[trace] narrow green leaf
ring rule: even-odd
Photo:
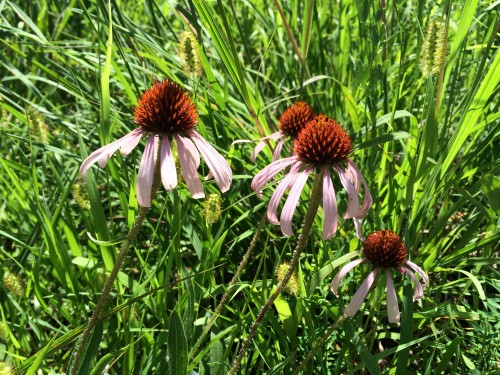
[[[187,340],[186,338],[184,328],[181,319],[175,310],[170,317],[168,340],[169,371],[169,374],[174,375],[183,375],[187,374],[188,358]]]

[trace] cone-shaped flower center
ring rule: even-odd
[[[176,84],[168,80],[164,80],[161,84],[157,82],[151,87],[145,91],[134,110],[134,122],[145,130],[157,133],[181,133],[186,131],[195,127],[198,117],[198,113],[196,107],[189,96]]]
[[[280,119],[279,124],[279,129],[285,134],[293,138],[297,137],[297,136],[307,123],[314,118],[315,114],[312,108],[306,103],[302,101],[300,101],[285,110]]]
[[[408,253],[400,237],[390,230],[380,230],[369,235],[366,239],[363,245],[364,247],[364,257],[366,258],[377,267],[390,268],[397,268],[403,265],[403,264],[408,258]]]
[[[337,163],[346,159],[351,151],[351,142],[348,134],[335,120],[331,119],[325,115],[319,115],[305,125],[294,142],[294,153],[304,161],[311,164],[322,165]]]

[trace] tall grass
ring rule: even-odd
[[[429,273],[430,283],[423,300],[413,304],[411,284],[396,280],[403,306],[401,325],[387,323],[383,282],[372,291],[361,312],[337,328],[305,368],[304,373],[491,374],[499,371],[499,253],[500,173],[498,90],[500,66],[498,4],[486,1],[394,2],[304,0],[278,1],[122,1],[4,1],[0,3],[0,132],[0,254],[2,275],[16,274],[23,283],[22,293],[14,293],[5,281],[0,288],[0,360],[25,374],[66,372],[74,345],[95,305],[117,253],[116,243],[129,231],[138,208],[134,187],[141,150],[123,158],[115,154],[105,169],[94,168],[83,182],[77,174],[82,159],[92,151],[132,130],[131,112],[141,94],[153,81],[167,78],[182,85],[194,99],[200,112],[199,131],[229,160],[234,174],[232,188],[224,194],[221,220],[210,225],[203,217],[203,202],[192,199],[183,183],[171,194],[160,188],[149,214],[123,265],[84,362],[91,374],[181,374],[193,370],[202,375],[227,373],[259,310],[276,287],[275,268],[290,257],[297,239],[284,237],[278,227],[266,223],[253,254],[203,347],[193,359],[188,356],[235,272],[269,201],[269,189],[260,201],[250,187],[251,178],[271,161],[271,151],[267,148],[254,163],[249,160],[254,144],[232,142],[258,139],[275,131],[281,111],[299,99],[309,102],[315,110],[336,118],[350,133],[355,147],[352,156],[367,179],[375,202],[362,226],[366,234],[385,227],[401,234],[413,260]],[[291,374],[331,324],[335,322],[369,269],[361,267],[348,277],[336,299],[327,287],[341,263],[360,247],[351,221],[343,221],[333,240],[321,241],[322,214],[317,216],[299,267],[300,296],[282,295],[264,319],[240,368],[241,373]],[[437,15],[447,21],[447,54],[438,76],[424,76],[418,69],[426,22]],[[178,52],[181,32],[194,31],[200,46],[202,76],[186,76]],[[308,187],[295,216],[298,228],[306,210]],[[206,182],[205,193],[220,193],[214,183]],[[345,212],[346,199],[339,199],[339,212]]]

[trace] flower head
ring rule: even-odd
[[[283,113],[279,121],[279,131],[274,133],[268,137],[262,138],[255,148],[251,158],[254,162],[258,154],[266,145],[269,139],[276,141],[279,141],[273,154],[273,161],[277,160],[280,156],[284,142],[287,137],[295,139],[300,132],[310,120],[314,119],[315,115],[314,111],[309,104],[303,101],[299,101],[286,109]]]
[[[176,142],[179,160],[183,177],[189,190],[194,198],[201,198],[205,196],[197,170],[200,163],[200,153],[204,158],[211,173],[222,192],[228,191],[232,178],[232,174],[228,163],[195,129],[198,119],[198,113],[195,105],[187,94],[176,84],[168,80],[156,83],[144,92],[134,110],[134,121],[139,127],[135,129],[125,136],[91,153],[85,160],[80,168],[80,174],[84,176],[92,164],[97,163],[103,168],[113,153],[120,149],[121,154],[127,156],[138,144],[143,135],[150,135],[141,160],[137,180],[137,197],[139,205],[143,207],[149,207],[151,203],[151,192],[155,167],[155,160],[159,156],[161,180],[166,190],[171,191],[176,187],[178,180],[171,142]]]
[[[340,180],[348,195],[349,202],[343,219],[353,218],[355,223],[358,234],[360,237],[360,221],[366,214],[372,204],[372,199],[365,180],[355,163],[348,158],[351,148],[350,137],[342,127],[334,120],[324,115],[320,115],[307,123],[298,135],[294,143],[294,156],[274,161],[255,176],[252,182],[252,187],[260,197],[261,191],[265,184],[285,168],[290,166],[290,171],[277,187],[270,201],[267,212],[269,221],[274,224],[280,224],[284,234],[289,236],[293,235],[292,225],[292,217],[307,179],[313,170],[321,170],[323,182],[323,208],[324,216],[323,239],[331,238],[337,230],[338,222],[336,195],[331,176],[333,169],[339,176]],[[289,196],[284,206],[279,221],[277,217],[277,209],[280,201],[289,187],[291,187]],[[362,184],[365,198],[361,206],[359,199]]]
[[[384,270],[386,275],[387,301],[388,317],[390,323],[397,323],[400,319],[400,315],[395,288],[390,271],[392,269],[399,271],[402,275],[407,274],[412,280],[414,284],[414,301],[423,297],[423,292],[425,287],[428,283],[428,278],[425,272],[416,264],[408,260],[408,253],[405,246],[399,236],[389,230],[380,230],[369,235],[363,243],[363,258],[350,262],[343,267],[334,278],[331,283],[330,288],[335,295],[337,295],[340,282],[351,269],[360,264],[366,262],[370,263],[374,268],[357,291],[346,308],[344,312],[346,316],[353,317],[360,308],[376,278],[379,271]],[[413,272],[417,272],[423,280],[423,285],[422,285]]]
[[[191,77],[200,76],[202,71],[201,66],[200,58],[198,50],[198,44],[195,36],[192,32],[184,31],[180,36],[179,40],[180,44],[179,49],[179,54],[183,62],[183,68],[186,75]]]

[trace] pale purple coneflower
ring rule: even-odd
[[[272,161],[279,160],[283,146],[286,139],[289,138],[295,139],[300,132],[307,123],[314,118],[315,114],[310,105],[303,101],[298,101],[298,102],[287,108],[283,113],[279,121],[279,130],[269,136],[262,138],[255,148],[251,156],[251,160],[255,161],[257,156],[268,143],[269,140],[274,140],[277,144],[273,153]]]
[[[281,171],[290,165],[290,171],[278,185],[271,198],[267,212],[269,221],[274,224],[281,224],[282,232],[288,236],[293,235],[292,224],[292,218],[307,179],[313,170],[318,169],[322,170],[323,176],[323,210],[324,216],[323,239],[329,239],[335,234],[338,224],[338,219],[336,195],[330,172],[335,171],[339,176],[341,183],[348,193],[348,205],[343,219],[353,218],[357,232],[360,237],[360,221],[366,214],[372,204],[372,198],[365,180],[355,163],[347,157],[351,151],[351,141],[349,136],[336,121],[324,115],[320,115],[308,122],[295,139],[294,146],[294,156],[274,161],[255,176],[252,182],[252,187],[260,197],[263,186]],[[277,215],[278,204],[290,186],[290,192],[278,221]],[[363,185],[364,195],[364,202],[360,205],[359,196],[361,185]]]
[[[143,135],[150,134],[140,163],[136,187],[138,203],[142,207],[149,207],[151,203],[151,191],[153,180],[157,147],[161,147],[160,154],[160,168],[161,180],[167,192],[173,190],[177,184],[177,175],[174,158],[172,152],[171,143],[176,141],[179,160],[183,177],[193,198],[203,198],[205,194],[197,170],[200,163],[200,153],[204,158],[209,170],[222,192],[228,191],[231,183],[232,174],[229,164],[195,129],[198,119],[198,114],[195,104],[179,85],[167,80],[160,83],[156,82],[150,88],[145,91],[134,110],[134,122],[140,126],[125,136],[93,152],[85,159],[80,168],[80,174],[84,176],[92,164],[97,162],[102,169],[110,158],[119,148],[122,155],[128,155],[138,144]]]
[[[344,312],[347,317],[353,317],[360,308],[375,280],[380,271],[385,271],[386,279],[387,303],[388,319],[390,323],[397,323],[400,319],[400,314],[396,292],[390,270],[394,269],[403,274],[408,274],[414,285],[414,292],[413,299],[414,301],[423,297],[424,289],[428,283],[428,278],[425,272],[416,264],[408,260],[408,253],[400,237],[390,230],[380,230],[369,235],[363,243],[363,258],[352,261],[345,265],[341,269],[331,282],[330,288],[335,295],[337,295],[340,282],[354,267],[362,263],[367,262],[371,263],[374,267],[370,274],[368,275],[350,301]],[[416,277],[414,272],[418,273],[423,281],[423,285]]]

